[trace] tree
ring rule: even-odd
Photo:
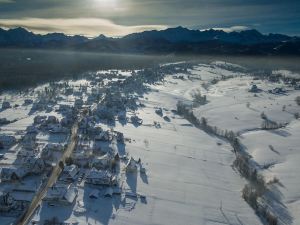
[[[68,165],[68,166],[73,164],[73,158],[72,157],[68,157],[68,159],[67,157],[65,161],[66,165]]]
[[[204,117],[202,117],[201,120],[201,124],[205,129],[207,126],[207,119]]]
[[[297,96],[295,100],[298,106],[299,105],[300,107],[300,96]]]
[[[59,161],[59,166],[62,170],[64,167],[64,163],[61,161]]]
[[[266,114],[263,112],[262,112],[260,116],[261,116],[262,119],[266,120],[267,118]]]

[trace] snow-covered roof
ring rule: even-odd
[[[93,168],[90,172],[87,177],[89,179],[104,179],[111,178],[112,176],[112,175],[109,171],[105,170],[98,170]]]
[[[63,171],[63,175],[67,176],[71,176],[69,177],[74,178],[78,172],[78,166],[77,166],[73,164],[72,165],[66,166],[65,166]]]
[[[68,185],[62,184],[55,184],[54,186],[49,188],[47,192],[47,194],[45,198],[46,201],[66,201],[69,203],[75,202],[74,201],[77,196],[77,192],[78,194],[76,187],[72,184]]]

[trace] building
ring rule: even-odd
[[[93,168],[89,173],[86,178],[85,183],[89,184],[100,185],[111,185],[113,177],[111,173],[109,171],[105,170],[98,170]]]
[[[12,167],[8,168],[4,167],[0,169],[0,178],[1,182],[7,182],[20,180],[24,177],[25,177],[27,173],[26,170],[20,169],[22,168],[16,168]]]
[[[79,174],[79,169],[77,165],[71,165],[69,166],[65,166],[60,177],[60,181],[61,180],[68,182],[72,182],[76,180],[77,176],[78,172]]]
[[[253,84],[251,88],[250,87],[249,92],[256,93],[261,92],[261,89],[258,88],[256,84]]]
[[[42,116],[38,115],[34,117],[34,124],[41,124],[45,122],[47,118],[47,116]]]
[[[33,104],[33,100],[31,99],[25,99],[24,101],[24,105],[28,105]]]
[[[17,203],[16,203],[15,199],[11,196],[9,192],[5,193],[6,192],[0,192],[0,212],[8,212],[14,209],[15,208]]]
[[[49,150],[52,151],[62,151],[64,150],[64,146],[60,144],[56,143],[50,143],[46,144],[44,148]]]
[[[11,106],[9,102],[5,101],[2,103],[2,109],[4,110],[10,108],[11,108]]]
[[[41,174],[46,168],[46,166],[44,160],[40,158],[36,157],[32,158],[27,158],[22,166],[22,168],[26,171],[31,174]]]
[[[91,164],[92,164],[92,167],[95,167],[97,169],[106,169],[111,168],[112,164],[113,157],[108,153],[102,156],[93,158],[93,160]]]
[[[49,124],[48,127],[49,132],[52,133],[67,133],[68,131],[68,129],[64,127],[60,124]]]
[[[17,143],[15,142],[17,142],[15,137],[10,135],[0,135],[0,142],[3,146],[8,147],[13,145]]]
[[[45,197],[43,200],[43,201],[54,204],[68,205],[72,205],[75,201],[78,195],[78,191],[76,187],[72,184],[60,184],[56,183],[55,185],[49,188]]]

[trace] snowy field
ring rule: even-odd
[[[80,121],[77,151],[84,149],[83,155],[96,149],[110,149],[121,157],[119,170],[113,172],[118,178],[118,194],[107,194],[111,187],[86,184],[85,180],[92,166],[79,167],[79,177],[71,183],[76,187],[76,197],[72,204],[51,203],[42,200],[27,224],[44,224],[54,218],[61,222],[72,224],[112,224],[117,225],[146,224],[179,225],[188,224],[219,225],[223,224],[242,225],[268,224],[265,218],[260,218],[242,196],[242,191],[248,180],[239,173],[233,165],[236,158],[233,148],[229,141],[199,128],[178,114],[176,105],[179,101],[193,105],[192,111],[198,119],[205,118],[209,125],[223,131],[234,131],[244,150],[258,166],[268,189],[263,195],[278,218],[278,224],[300,224],[300,182],[299,150],[300,124],[299,119],[300,107],[295,100],[300,94],[300,74],[286,70],[275,70],[269,73],[279,79],[274,81],[266,77],[261,77],[241,66],[218,61],[207,64],[188,65],[184,63],[168,64],[162,79],[153,81],[147,76],[149,71],[144,71],[146,84],[141,87],[139,78],[135,78],[133,85],[127,82],[139,71],[100,71],[90,78],[60,83],[61,87],[54,99],[49,100],[51,106],[38,110],[32,110],[46,86],[36,88],[29,94],[20,94],[6,93],[0,96],[0,104],[8,100],[12,106],[0,112],[0,118],[6,118],[10,123],[0,126],[0,134],[17,136],[17,143],[0,151],[3,157],[0,161],[1,166],[19,167],[19,162],[16,155],[22,148],[20,142],[28,127],[34,125],[36,116],[56,117],[59,122],[66,116],[59,108],[80,105],[80,112],[86,113],[86,127],[117,131],[125,136],[124,145],[109,139],[98,147],[89,132]],[[44,125],[39,127],[36,140],[38,150],[50,143],[65,145],[69,143],[70,126],[65,134],[54,134],[45,129]],[[113,117],[113,123],[105,122],[96,112],[104,103],[114,110],[120,106],[119,99],[127,98],[124,104],[134,100],[138,107],[124,110],[125,120],[121,121],[120,112]],[[24,178],[21,183],[0,183],[1,192],[18,188],[23,190],[31,186],[31,193],[38,190],[42,179],[46,179],[44,174]],[[131,156],[138,165],[135,172],[126,172],[126,164]],[[10,224],[15,220],[0,213],[0,224]],[[269,121],[279,127],[264,130],[262,123]],[[50,164],[57,164],[62,154],[56,152]],[[195,104],[195,96],[201,92],[200,100],[205,95],[205,101]],[[33,103],[23,105],[24,99],[32,99]],[[134,123],[132,117],[138,117],[142,122]],[[287,78],[297,80],[292,84],[288,82]],[[52,93],[50,87],[45,91]],[[34,197],[30,196],[28,201]]]

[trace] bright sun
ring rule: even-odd
[[[100,6],[105,7],[116,7],[117,5],[117,0],[94,0],[94,2]]]

